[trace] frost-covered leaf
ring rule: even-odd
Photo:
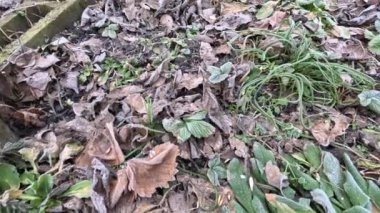
[[[202,120],[206,118],[207,112],[205,111],[199,111],[188,117],[184,118],[185,121],[198,120]]]
[[[219,68],[212,66],[208,66],[207,70],[210,72],[211,76],[209,77],[209,81],[214,84],[215,84],[219,83],[225,80],[228,76],[232,69],[232,63],[230,62],[228,62],[224,64]]]
[[[355,166],[351,160],[348,154],[346,153],[344,153],[344,163],[346,167],[346,169],[350,172],[352,176],[355,180],[355,181],[360,187],[363,191],[363,192],[367,192],[367,184],[365,180],[361,175],[360,173]]]
[[[373,54],[380,55],[380,35],[378,35],[376,36],[370,40],[369,44],[368,42],[368,47],[369,51],[373,53]]]
[[[183,128],[179,129],[178,134],[175,134],[173,133],[181,142],[185,142],[186,141],[191,137],[191,133],[190,132],[186,127],[181,127]]]
[[[380,19],[379,19],[375,21],[375,27],[377,32],[380,33]]]
[[[255,212],[253,207],[252,204],[252,194],[250,190],[250,188],[248,184],[248,180],[247,176],[244,175],[243,170],[244,172],[243,166],[238,159],[234,158],[235,159],[232,159],[228,166],[227,171],[227,178],[228,182],[230,185],[236,198],[239,202],[244,208],[247,212]]]
[[[333,206],[329,198],[323,190],[319,189],[314,189],[311,193],[313,200],[322,206],[323,206],[324,209],[326,213],[336,213],[336,211]]]
[[[269,161],[273,161],[271,162],[275,163],[275,158],[273,154],[270,150],[267,150],[264,146],[257,142],[256,141],[253,145],[253,150],[255,158],[259,161],[264,165]]]
[[[348,196],[350,200],[353,205],[357,205],[364,206],[368,204],[370,199],[369,198],[361,189],[352,176],[347,170],[345,173],[346,182],[345,180],[344,187],[344,189]]]
[[[348,209],[342,212],[345,213],[370,213],[372,212],[368,210],[361,206],[355,206],[353,207]]]
[[[117,33],[116,32],[119,28],[117,24],[111,24],[109,25],[105,28],[104,29],[102,35],[104,37],[108,37],[112,39],[115,39],[117,37]]]
[[[310,208],[310,206],[299,203],[292,200],[288,198],[274,194],[265,194],[267,201],[277,208],[279,212],[287,212],[307,213],[311,213],[315,212]]]
[[[368,194],[372,201],[379,210],[380,208],[380,190],[379,186],[372,181],[370,180],[368,183]]]
[[[266,208],[264,203],[256,196],[255,196],[252,201],[252,205],[255,211],[255,212],[260,213],[266,213],[268,212],[267,208]]]
[[[219,179],[222,178],[226,178],[227,176],[227,172],[225,168],[222,165],[220,161],[220,157],[218,156],[216,156],[208,162],[208,166],[209,168],[207,172],[207,175],[211,183],[216,186],[219,186]]]
[[[362,106],[367,107],[371,110],[379,115],[380,115],[380,91],[374,90],[369,90],[371,91],[366,91],[361,93],[358,97]]]
[[[163,126],[166,131],[170,132],[182,142],[186,141],[187,140],[191,137],[191,133],[190,133],[185,125],[185,124],[186,123],[179,119],[170,118],[168,119],[164,118],[166,119],[163,119],[162,124]]]
[[[258,11],[256,14],[256,18],[259,20],[267,18],[272,15],[273,11],[274,13],[274,8],[277,3],[276,1],[269,1],[262,5],[262,6]]]
[[[82,198],[89,198],[91,195],[92,184],[91,181],[87,180],[83,180],[75,184],[68,189],[62,196],[68,197],[72,197],[73,196],[81,199]]]
[[[197,138],[203,138],[207,137],[211,135],[215,132],[215,128],[210,124],[204,121],[201,121],[196,120],[192,121],[186,122],[187,129],[188,129],[192,136],[196,137]]]
[[[308,162],[311,164],[314,169],[318,169],[321,164],[321,152],[320,148],[315,145],[311,143],[304,145],[303,153]]]

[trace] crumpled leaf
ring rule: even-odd
[[[266,163],[265,170],[266,177],[269,184],[281,190],[283,188],[288,186],[289,184],[288,180],[286,175],[282,174],[278,166],[274,165],[273,165],[271,161],[270,161]]]
[[[229,143],[231,147],[231,148],[235,150],[235,154],[239,157],[245,158],[245,157],[249,156],[249,149],[244,142],[235,137],[230,137],[229,139]]]
[[[349,127],[350,123],[350,119],[342,114],[334,110],[331,114],[331,120],[332,121],[328,121],[324,119],[317,120],[314,124],[311,129],[311,132],[315,139],[317,140],[320,145],[325,146],[329,146],[331,142],[333,142],[335,139],[337,137],[345,134],[346,129]],[[332,122],[333,120],[334,124],[332,124]]]
[[[70,187],[62,196],[69,197],[74,197],[72,196],[79,198],[89,198],[91,195],[92,182],[88,180],[83,180],[71,186]]]
[[[86,167],[90,166],[93,159],[96,158],[103,160],[111,165],[118,165],[124,161],[124,156],[122,151],[117,140],[116,139],[112,123],[107,123],[105,128],[102,132],[95,135],[92,140],[88,142],[83,152],[78,158],[76,162],[78,166]]]
[[[329,198],[323,190],[319,189],[314,189],[311,193],[313,200],[319,204],[322,205],[326,213],[336,213],[336,211],[333,206]]]
[[[200,47],[200,51],[199,49],[200,55],[200,56],[206,65],[211,65],[217,62],[218,60],[218,59],[215,55],[215,53],[213,49],[210,44],[205,42],[201,42]]]
[[[358,97],[362,106],[367,107],[374,112],[380,115],[380,91],[374,90],[369,90],[371,91],[366,91],[361,93]]]
[[[235,13],[233,14],[229,14],[222,16],[221,17],[219,21],[214,24],[214,28],[217,30],[221,31],[228,30],[234,30],[242,25],[250,23],[252,20],[252,16],[248,14],[239,13]]]
[[[141,114],[145,114],[147,113],[145,101],[143,97],[140,93],[129,94],[125,99],[126,103],[135,111],[136,111]]]
[[[138,195],[142,197],[151,197],[158,187],[169,187],[168,182],[174,180],[174,176],[177,172],[176,165],[176,158],[179,154],[179,147],[171,143],[164,143],[153,148],[150,152],[150,156],[142,159],[136,158],[129,160],[127,163],[125,170],[129,181],[127,189],[134,192]]]
[[[45,69],[46,69],[50,67],[60,61],[58,57],[54,54],[50,54],[46,56],[41,56],[37,58],[35,66],[36,68]]]
[[[236,2],[227,3],[225,2],[221,2],[221,15],[224,15],[236,13],[243,12],[249,9],[252,6],[244,4]]]
[[[335,59],[339,59],[344,58],[342,59],[357,60],[363,60],[368,59],[372,57],[371,55],[366,48],[364,48],[362,43],[358,40],[349,40],[343,41],[336,38],[329,38],[329,37],[323,42],[323,47],[327,52],[331,53],[331,58]]]

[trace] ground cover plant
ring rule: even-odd
[[[376,0],[344,1],[316,0],[277,1],[259,0],[207,0],[197,1],[175,0],[152,1],[118,0],[100,0],[85,9],[81,17],[71,28],[45,40],[45,44],[33,49],[21,45],[0,68],[0,212],[221,212],[225,213],[300,212],[380,212],[380,61],[380,2]],[[17,4],[22,1],[0,1],[0,15],[18,13]]]

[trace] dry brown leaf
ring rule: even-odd
[[[186,88],[187,90],[191,90],[198,87],[203,82],[203,78],[202,75],[194,74],[190,73],[186,73],[182,75],[178,85],[178,89]]]
[[[117,178],[115,182],[111,188],[110,203],[110,207],[112,208],[116,207],[115,206],[118,202],[125,191],[126,188],[128,184],[128,178],[126,173],[125,170],[119,170],[117,173]]]
[[[213,49],[210,44],[205,42],[201,42],[200,49],[200,56],[203,60],[203,62],[207,65],[212,65],[216,63],[219,59],[215,56],[215,53]]]
[[[333,54],[332,57],[338,59],[360,60],[363,60],[371,58],[371,54],[368,51],[359,40],[345,40],[347,41],[337,39],[335,38],[327,38],[323,44],[323,48],[327,51],[331,52]]]
[[[278,27],[285,18],[286,16],[286,12],[280,11],[275,11],[272,16],[269,17],[255,23],[254,25],[259,28],[264,29],[274,29]]]
[[[225,44],[219,46],[215,49],[215,53],[216,55],[221,54],[225,54],[227,55],[231,53],[231,47],[229,45]]]
[[[247,5],[240,3],[235,2],[229,3],[222,2],[221,5],[221,15],[224,15],[236,13],[243,12],[247,10],[252,6],[248,5]]]
[[[142,95],[138,93],[134,93],[136,94],[131,94],[126,97],[125,100],[128,105],[135,111],[136,111],[141,114],[146,114],[147,112],[145,104],[145,101]]]
[[[132,159],[128,161],[125,170],[127,174],[129,182],[128,187],[128,191],[133,191],[141,197],[151,197],[158,187],[169,187],[168,181],[174,180],[174,176],[177,172],[176,167],[176,157],[178,156],[179,152],[178,146],[170,143],[164,143],[153,148],[150,153],[149,157],[141,159],[137,158]]]
[[[233,13],[235,14],[229,14],[222,16],[221,17],[219,21],[215,23],[213,27],[217,30],[221,31],[228,30],[234,30],[241,26],[249,23],[252,22],[252,16],[249,14],[237,13]]]
[[[230,137],[229,140],[230,146],[235,150],[235,154],[239,157],[240,157],[244,158],[249,156],[249,149],[244,142],[234,137]]]
[[[186,192],[184,191],[180,192],[173,192],[169,193],[168,199],[168,203],[170,207],[171,212],[179,212],[188,213],[192,212],[193,206],[192,206],[195,202],[195,198],[194,200],[193,196],[186,196]]]
[[[265,172],[268,183],[273,186],[281,190],[284,186],[285,187],[289,185],[289,183],[286,176],[283,174],[281,172],[278,166],[274,165],[273,165],[271,161],[268,161],[265,167]]]
[[[332,121],[325,119],[320,119],[315,122],[311,129],[311,132],[314,137],[318,142],[320,145],[325,146],[329,146],[331,142],[334,142],[335,138],[339,136],[344,135],[347,128],[349,127],[350,123],[350,119],[344,115],[336,111],[333,111],[330,116],[331,120]]]
[[[49,68],[50,67],[60,61],[57,56],[53,55],[55,54],[49,54],[51,55],[43,56],[39,56],[37,59],[35,66],[36,68],[45,69]]]
[[[214,134],[204,139],[203,153],[207,158],[212,159],[216,154],[220,153],[220,152],[223,147],[223,141],[222,136],[219,130],[216,130]]]
[[[76,161],[76,165],[83,167],[89,167],[93,159],[97,158],[106,162],[112,165],[118,165],[124,162],[124,156],[121,149],[120,149],[118,141],[116,139],[112,123],[107,123],[105,129],[100,133],[96,133],[92,140],[88,142],[85,149]]]
[[[165,27],[167,32],[169,32],[173,30],[174,28],[174,24],[175,26],[173,18],[168,14],[165,14],[161,16],[160,20],[160,24]]]

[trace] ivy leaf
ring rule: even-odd
[[[204,121],[201,121],[196,120],[192,121],[186,122],[186,125],[188,130],[191,134],[192,135],[197,138],[203,138],[207,137],[211,135],[215,132],[215,128],[210,124]]]
[[[0,172],[1,176],[0,181],[0,191],[1,193],[9,189],[18,189],[20,186],[20,180],[19,175],[15,166],[8,164],[4,163],[0,163]]]
[[[370,40],[369,44],[368,42],[368,47],[369,51],[373,53],[373,54],[380,55],[380,35],[378,35],[376,36]]]
[[[325,192],[323,190],[319,189],[313,189],[315,190],[311,191],[311,194],[314,201],[322,206],[323,206],[324,209],[326,213],[336,213],[336,211],[333,206],[329,198]]]
[[[362,106],[367,107],[371,110],[379,115],[380,115],[380,91],[374,90],[369,90],[371,91],[366,91],[361,93],[358,97]]]
[[[76,197],[81,199],[82,198],[89,198],[91,195],[92,185],[91,181],[87,180],[83,180],[70,187],[62,196],[69,197]]]
[[[354,178],[352,176],[350,172],[346,171],[345,174],[346,180],[343,186],[344,186],[344,189],[348,196],[350,200],[353,205],[357,205],[364,206],[368,204],[370,200],[369,198],[362,190],[356,182]]]

